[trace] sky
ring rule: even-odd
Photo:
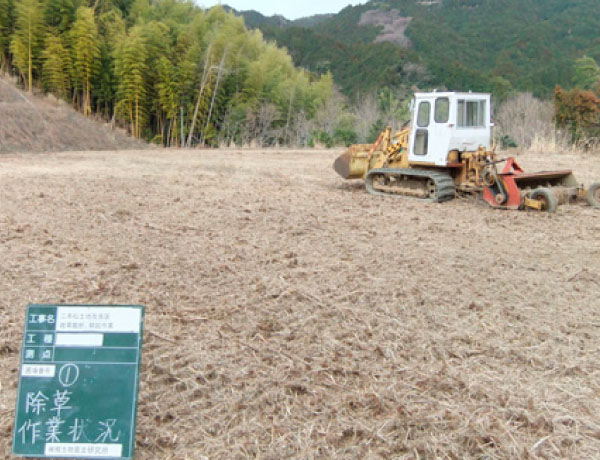
[[[288,19],[295,19],[316,14],[331,13],[336,13],[350,4],[354,5],[366,2],[366,0],[361,1],[341,0],[270,0],[195,0],[198,5],[204,7],[210,7],[220,3],[227,5],[239,11],[250,10],[254,10],[258,11],[264,15],[269,16],[276,14],[282,15]]]

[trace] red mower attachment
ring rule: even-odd
[[[483,199],[493,207],[504,209],[518,209],[529,208],[552,213],[556,211],[559,204],[572,203],[586,196],[586,191],[583,185],[578,184],[571,170],[555,171],[547,171],[535,173],[525,173],[513,157],[506,159],[506,164],[501,173],[497,172],[497,162],[492,163],[485,171],[483,175],[484,186]],[[599,184],[593,184],[587,192],[589,205],[596,206],[590,199],[595,197],[594,189]]]

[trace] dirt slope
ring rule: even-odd
[[[0,154],[10,152],[34,152],[76,150],[111,150],[135,148],[144,148],[146,144],[134,140],[121,130],[111,130],[110,125],[87,118],[71,108],[65,103],[52,97],[34,96],[21,91],[9,80],[0,76]]]
[[[556,215],[495,211],[466,198],[441,205],[367,195],[359,183],[345,183],[331,171],[334,152],[235,152],[132,151],[117,153],[63,153],[40,156],[7,154],[0,159],[0,458],[9,457],[24,309],[28,302],[144,303],[147,311],[136,459],[263,458],[394,458],[517,459],[600,458],[600,322],[598,318],[600,287],[600,211],[584,206],[561,207]],[[600,177],[598,158],[524,157],[524,166],[572,164],[583,181]]]

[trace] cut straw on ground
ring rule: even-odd
[[[136,459],[262,458],[527,459],[597,458],[600,451],[600,366],[599,362],[600,212],[585,205],[560,207],[556,215],[492,210],[469,198],[438,205],[411,200],[368,196],[360,183],[346,183],[330,169],[337,152],[233,151],[142,151],[0,156],[0,457],[9,459],[23,320],[27,303],[127,303],[147,305]],[[600,164],[591,157],[527,154],[521,162],[529,170],[573,168],[581,183],[600,179]]]

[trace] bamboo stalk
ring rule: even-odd
[[[210,71],[209,65],[210,53],[212,46],[212,44],[208,46],[205,63],[203,71],[203,75],[201,81],[201,85],[199,90],[191,125],[187,140],[186,147],[191,147],[195,125],[196,120],[198,113],[202,95],[204,91],[208,78],[208,74]]]
[[[210,123],[211,115],[212,117],[212,112],[221,77],[224,69],[224,65],[227,52],[227,50],[225,50],[222,57],[219,67],[215,88],[212,95],[211,102],[204,131],[203,131],[200,144],[202,146],[204,145],[206,132]]]

